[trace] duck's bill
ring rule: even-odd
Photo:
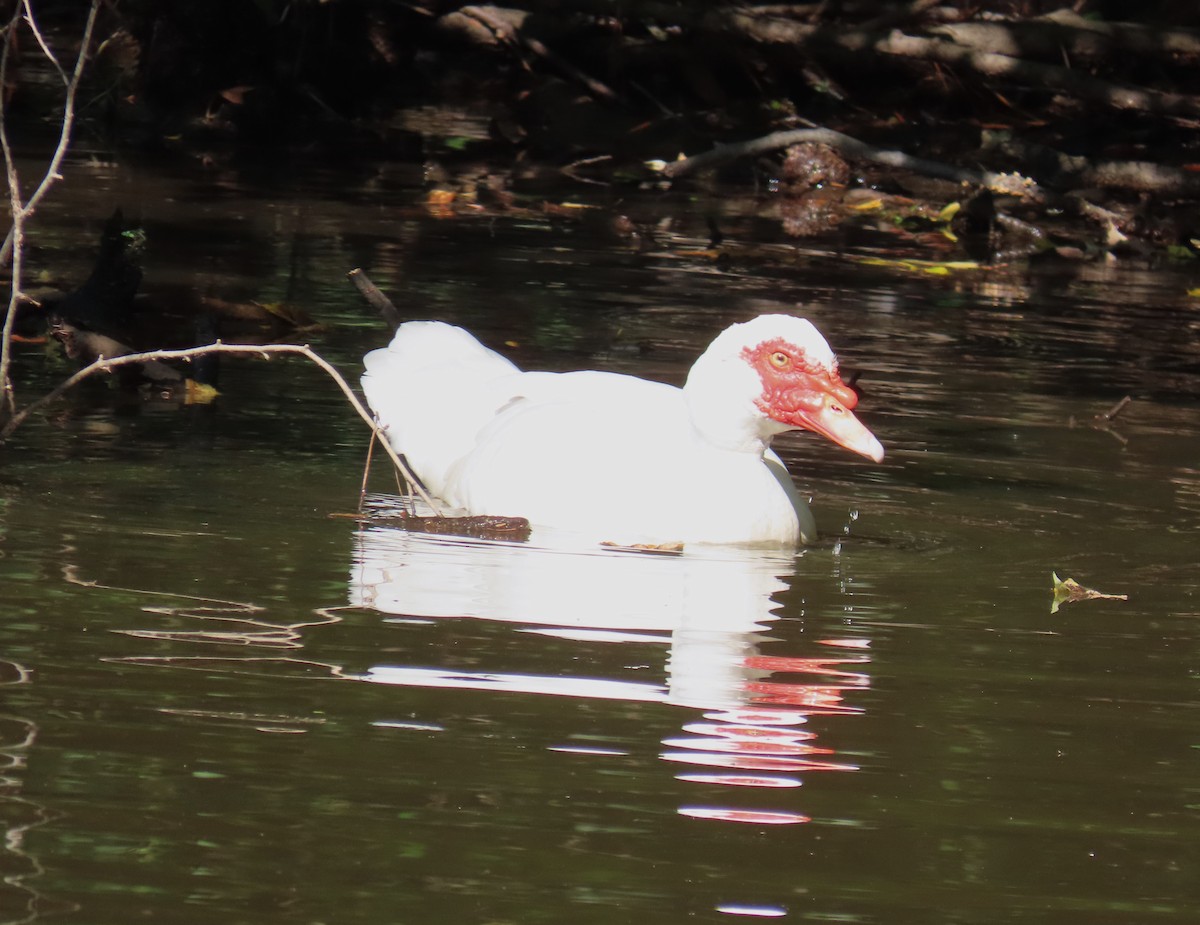
[[[840,446],[871,459],[876,462],[881,462],[885,454],[884,448],[877,438],[860,422],[854,414],[839,403],[832,401],[827,401],[815,412],[800,414],[801,426],[820,434]]]

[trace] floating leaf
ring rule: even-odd
[[[1108,594],[1084,587],[1073,579],[1069,578],[1063,580],[1058,577],[1056,573],[1052,571],[1053,595],[1051,610],[1052,614],[1057,612],[1061,604],[1085,600],[1101,599],[1118,600],[1128,600],[1128,594]]]

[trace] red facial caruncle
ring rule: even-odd
[[[772,419],[790,427],[811,430],[861,455],[880,461],[884,451],[879,442],[851,412],[858,402],[857,394],[839,377],[836,360],[827,364],[809,357],[805,350],[782,338],[774,338],[744,349],[741,355],[760,376],[764,390],[755,402],[760,411]]]

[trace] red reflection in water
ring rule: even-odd
[[[778,728],[753,725],[731,723],[694,723],[683,726],[685,732],[706,736],[721,736],[788,743],[815,738],[817,733],[808,731],[785,731]]]
[[[728,768],[737,772],[777,772],[773,774],[679,774],[678,779],[694,783],[741,788],[784,788],[800,786],[800,779],[781,775],[785,773],[855,771],[857,766],[824,759],[837,753],[832,749],[813,744],[818,734],[810,728],[802,728],[812,716],[858,715],[863,709],[844,702],[847,693],[869,687],[869,677],[861,668],[870,661],[867,656],[803,658],[753,655],[743,661],[747,676],[743,688],[750,702],[745,708],[704,714],[705,722],[692,722],[682,727],[687,736],[663,739],[662,760],[698,766]],[[800,813],[717,807],[682,807],[679,812],[690,817],[756,824],[791,824],[810,821]],[[860,650],[866,648],[866,640],[821,640],[828,647]],[[811,677],[820,683],[804,683],[795,679],[796,675]],[[793,676],[784,681],[765,676],[785,674]]]
[[[776,703],[807,707],[810,714],[861,713],[860,709],[842,704],[842,687],[824,687],[809,685],[791,685],[768,682],[749,682],[744,689],[759,703]]]
[[[870,640],[863,638],[855,638],[851,639],[826,639],[817,641],[821,644],[837,648],[860,649],[866,649],[870,647]]]
[[[712,767],[727,767],[742,770],[807,771],[851,771],[858,770],[857,766],[851,765],[772,756],[762,757],[717,754],[704,752],[664,752],[660,756],[663,760]]]
[[[816,754],[834,754],[831,749],[792,743],[779,739],[765,740],[761,739],[747,740],[736,738],[710,737],[702,738],[698,737],[693,739],[677,738],[663,740],[662,744],[668,747],[720,752],[734,752],[742,754],[797,755]]]
[[[807,722],[807,714],[797,711],[786,711],[778,709],[771,709],[759,710],[751,708],[741,708],[718,713],[709,713],[703,714],[706,719],[734,724],[749,724],[755,726],[768,726],[799,725]]]
[[[868,662],[868,658],[843,659],[837,658],[804,658],[751,656],[744,661],[748,668],[760,669],[775,672],[819,674],[847,679],[847,683],[864,686],[869,683],[867,676],[859,672],[843,670],[834,666],[849,664],[862,664]]]

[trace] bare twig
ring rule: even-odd
[[[1132,401],[1132,396],[1126,395],[1106,412],[1095,416],[1094,420],[1099,424],[1108,424],[1117,418]]]
[[[462,15],[478,21],[493,33],[499,43],[511,46],[520,46],[540,57],[585,87],[595,96],[610,101],[618,99],[617,94],[605,84],[587,74],[535,38],[526,34],[523,30],[524,18],[515,23],[498,14],[498,8],[490,6],[472,6],[463,6],[458,12]]]
[[[65,83],[64,109],[59,141],[42,180],[21,210],[27,218],[36,208],[54,182],[61,178],[58,169],[68,149],[74,121],[77,92],[85,66],[97,16],[102,0],[92,0],[81,41],[79,55],[70,77],[54,62]],[[12,229],[0,249],[0,266],[6,265],[12,256],[14,242]],[[6,159],[11,160],[5,130],[3,100],[0,98],[0,136],[3,140]],[[28,14],[27,19],[40,45],[46,46],[33,22],[32,15]],[[21,13],[27,10],[30,0],[22,0],[14,20],[19,21]],[[3,77],[3,64],[0,62],[0,77]],[[6,45],[4,55],[6,59],[8,50]]]
[[[55,55],[46,42],[36,22],[29,0],[22,0],[20,5],[23,9],[25,18],[34,37],[43,54],[50,62],[58,73],[65,86],[69,83],[69,78]]]
[[[0,444],[4,441],[33,413],[53,401],[90,376],[103,372],[107,373],[120,367],[145,363],[150,361],[189,360],[211,354],[231,354],[254,355],[269,359],[273,354],[287,354],[303,356],[321,368],[333,379],[357,413],[372,429],[373,434],[378,436],[380,431],[377,421],[351,388],[339,371],[307,345],[282,344],[260,345],[225,344],[218,341],[212,344],[183,349],[150,351],[109,358],[101,357],[79,370],[52,390],[13,415],[0,431]],[[385,438],[379,441],[397,468],[424,502],[437,511],[438,507]]]
[[[618,100],[618,95],[604,83],[590,76],[535,38],[521,34],[519,40],[526,48],[586,87],[590,93],[599,98],[611,101]]]
[[[609,186],[612,184],[597,180],[582,176],[577,172],[580,168],[600,163],[612,162],[613,158],[612,154],[605,154],[580,159],[564,166],[560,169],[563,174],[579,182],[592,184],[600,186]]]
[[[362,268],[356,268],[346,274],[370,306],[376,309],[393,331],[399,326],[403,319],[394,304],[366,275]]]
[[[39,45],[57,70],[65,85],[64,108],[59,139],[42,180],[27,201],[22,201],[19,178],[7,131],[7,113],[4,103],[4,94],[0,92],[0,147],[4,157],[12,224],[4,243],[0,247],[0,266],[12,262],[10,296],[0,340],[0,406],[10,414],[15,413],[16,405],[10,377],[12,332],[18,310],[25,297],[22,292],[24,224],[53,184],[60,176],[58,171],[69,145],[75,112],[75,100],[87,57],[101,0],[92,0],[86,20],[74,69],[69,77],[52,54],[34,20],[30,0],[20,0],[15,6],[13,15],[6,28],[0,59],[0,86],[5,86],[13,34],[23,17]]]
[[[3,151],[9,194],[9,203],[13,221],[5,247],[16,246],[16,258],[13,264],[9,302],[0,340],[0,406],[9,412],[15,410],[15,401],[8,373],[10,361],[11,335],[21,297],[22,246],[24,214],[20,195],[19,180],[6,129],[7,113],[4,99],[6,94],[0,92],[0,147]],[[3,33],[3,47],[0,51],[0,91],[7,83],[8,67],[15,31],[20,22],[22,11],[22,4],[16,4],[11,18]]]
[[[1108,410],[1094,416],[1089,420],[1078,422],[1073,415],[1068,420],[1068,427],[1073,428],[1085,424],[1092,429],[1104,432],[1110,435],[1124,446],[1129,444],[1129,440],[1121,434],[1112,426],[1116,419],[1132,401],[1132,396],[1126,395]]]

